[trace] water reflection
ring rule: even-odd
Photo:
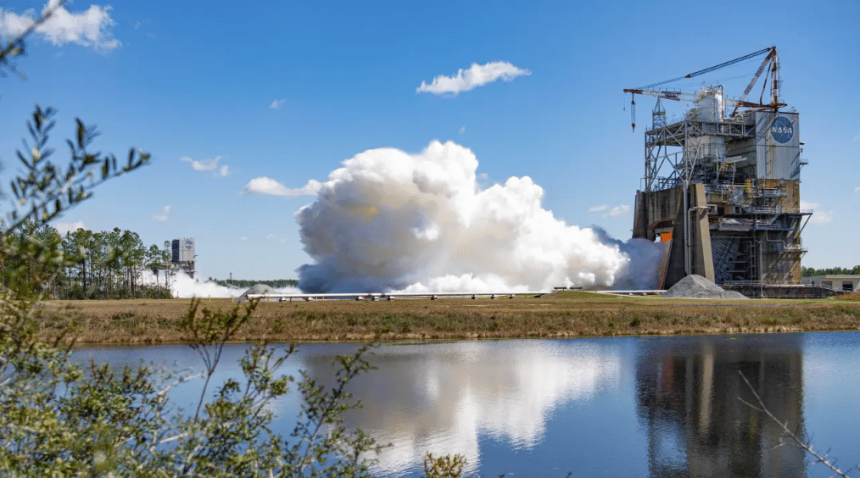
[[[745,375],[772,413],[784,421],[799,435],[803,432],[802,338],[794,334],[777,341],[754,336],[731,337],[690,337],[652,340],[645,343],[639,355],[636,370],[637,412],[646,432],[649,471],[652,477],[805,477],[804,452],[796,446],[780,446],[781,431],[776,423],[742,402],[739,397],[754,404],[754,397],[738,372]]]
[[[542,440],[552,411],[563,403],[589,399],[602,390],[617,385],[620,378],[621,358],[617,351],[597,346],[587,340],[578,343],[550,341],[508,341],[504,342],[465,342],[450,344],[386,347],[377,350],[371,360],[380,370],[361,377],[355,385],[355,395],[362,398],[364,407],[347,415],[348,425],[360,427],[374,436],[379,443],[392,443],[380,456],[376,473],[395,474],[419,471],[425,452],[439,455],[460,453],[468,459],[471,473],[479,468],[481,461],[480,441],[489,438],[506,442],[513,449],[529,449]],[[310,375],[320,380],[329,374],[329,360],[325,357],[308,357],[304,362]]]
[[[855,464],[860,451],[855,425],[860,422],[860,408],[850,406],[860,391],[860,368],[855,366],[860,347],[860,332],[837,333],[647,338],[634,337],[560,340],[527,340],[376,347],[370,354],[379,369],[358,378],[351,389],[366,407],[347,416],[349,427],[360,426],[381,442],[394,444],[382,454],[375,475],[420,475],[423,453],[464,453],[472,466],[465,476],[513,473],[518,476],[575,476],[728,477],[824,477],[832,474],[821,465],[804,468],[804,453],[792,445],[776,447],[781,435],[777,425],[737,400],[753,398],[737,372],[744,372],[773,413],[799,431],[811,430],[822,450],[830,449],[846,466]],[[185,346],[78,349],[75,358],[119,365],[144,360],[199,369],[199,357]],[[330,359],[356,351],[357,344],[303,344],[282,372],[296,375],[301,368],[320,381],[330,380]],[[296,393],[271,403],[277,417],[272,429],[287,436],[292,429],[301,404]],[[236,364],[247,345],[227,345],[214,383],[242,375]],[[196,380],[171,389],[171,398],[181,406],[195,405],[203,380]]]

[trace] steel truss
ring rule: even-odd
[[[656,119],[657,111],[655,107],[655,127],[645,132],[645,164],[644,191],[649,192],[659,190],[671,189],[683,184],[684,180],[697,183],[706,183],[718,180],[721,175],[734,174],[734,165],[720,162],[713,151],[703,145],[698,145],[694,148],[685,148],[691,139],[708,136],[735,140],[755,137],[755,125],[746,122],[744,116],[735,120],[716,122],[709,122],[690,119],[660,126]],[[661,175],[665,168],[669,169],[667,174]]]

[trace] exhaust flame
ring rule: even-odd
[[[604,231],[567,225],[541,206],[543,190],[528,177],[510,179],[482,190],[476,182],[477,159],[469,149],[454,143],[433,141],[422,153],[413,155],[391,148],[368,150],[347,160],[322,183],[315,202],[295,213],[305,250],[316,262],[299,267],[299,287],[306,292],[470,291],[474,292],[548,290],[555,286],[606,287],[629,280],[631,253],[654,246],[646,241],[634,247],[608,238]]]

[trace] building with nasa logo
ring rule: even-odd
[[[781,111],[779,106],[738,111],[737,101],[724,99],[722,86],[704,88],[689,100],[693,105],[680,120],[667,122],[660,95],[652,112],[652,124],[645,134],[645,165],[644,190],[637,191],[633,237],[672,243],[661,271],[662,288],[668,288],[687,275],[699,274],[726,288],[756,285],[795,285],[801,283],[801,257],[806,251],[801,242],[801,233],[812,212],[800,209],[800,180],[802,167],[799,116],[796,111]],[[736,107],[727,114],[726,105]]]
[[[179,270],[194,278],[196,257],[195,252],[195,242],[194,238],[173,239],[171,244],[172,254],[171,265],[174,270]]]

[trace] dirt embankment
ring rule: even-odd
[[[535,337],[547,338],[589,336],[743,333],[842,330],[860,330],[860,300],[705,300],[615,297],[579,292],[563,292],[540,298],[409,300],[371,302],[337,301],[261,303],[250,323],[243,327],[236,336],[236,341],[328,341],[417,340]],[[181,343],[186,339],[177,327],[178,319],[186,314],[191,300],[162,300],[82,301],[50,301],[43,305],[39,324],[42,336],[49,339],[69,325],[80,343],[125,344]],[[208,300],[203,299],[202,306],[215,309],[233,307],[229,300]]]

